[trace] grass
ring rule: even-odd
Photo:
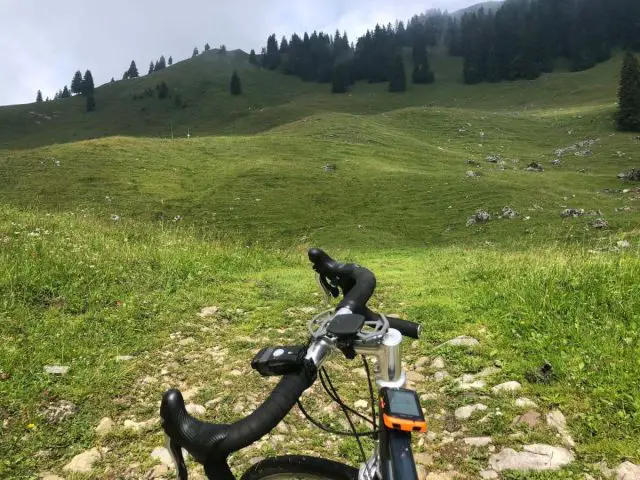
[[[407,344],[404,357],[410,363],[425,355],[443,354],[453,377],[497,362],[504,366],[495,381],[519,379],[543,413],[557,407],[567,415],[579,462],[562,472],[534,478],[581,478],[593,462],[639,461],[640,409],[637,376],[640,342],[638,192],[602,193],[632,187],[617,180],[615,174],[637,166],[637,139],[611,130],[618,58],[580,74],[556,73],[533,82],[467,87],[458,83],[458,61],[435,55],[436,86],[412,89],[405,95],[385,95],[383,85],[358,85],[351,96],[333,97],[323,87],[247,67],[241,53],[220,57],[214,51],[150,77],[98,88],[96,115],[77,114],[81,99],[0,109],[0,200],[0,452],[0,478],[35,478],[44,470],[58,471],[72,456],[94,445],[109,448],[93,474],[78,478],[140,477],[153,465],[148,453],[163,440],[157,427],[142,435],[121,428],[125,419],[145,420],[156,417],[160,394],[171,386],[202,388],[193,401],[221,400],[208,409],[207,418],[227,423],[250,411],[272,387],[247,368],[254,351],[263,345],[304,340],[305,307],[324,308],[305,258],[306,247],[319,244],[340,259],[356,260],[375,271],[380,286],[371,306],[421,322],[425,333],[421,342]],[[231,459],[238,472],[254,457],[286,452],[309,452],[358,463],[356,443],[319,434],[293,412],[287,420],[294,443],[272,436]],[[513,441],[511,398],[482,400],[485,390],[468,397],[448,387],[428,405],[432,428],[440,433],[448,421],[436,413],[480,399],[505,412],[486,425],[469,426],[474,434],[492,433],[498,446],[554,439],[549,431],[528,432],[522,441]],[[486,462],[485,454],[452,448],[436,460],[473,476]],[[365,397],[352,363],[336,360],[330,367],[349,402]],[[130,97],[163,79],[179,91],[188,108],[149,99],[134,102]],[[554,150],[588,138],[597,139],[592,157],[565,156],[560,167],[550,166]],[[56,425],[43,418],[46,407],[64,398],[80,407],[75,417]],[[561,219],[560,213],[566,206],[601,211],[611,229],[599,232],[589,227],[592,217]],[[464,333],[481,340],[481,348],[469,352],[436,348],[441,342]],[[226,94],[227,75],[239,67],[247,94],[236,100]],[[113,417],[119,426],[105,438],[97,438],[93,430],[103,416]],[[494,214],[486,225],[466,227],[464,222],[480,207]],[[545,361],[552,365],[554,374],[548,383],[537,383],[535,373]],[[327,403],[312,395],[305,400],[328,421],[339,421],[323,409]],[[70,365],[67,376],[53,377],[43,373],[44,365]],[[499,220],[494,216],[506,204],[521,212],[516,220]],[[207,304],[221,307],[216,317],[201,319],[195,314]],[[498,153],[506,162],[504,171],[484,159]],[[532,160],[544,164],[541,175],[523,170]],[[191,131],[193,138],[168,139],[167,125],[172,123],[177,137]],[[418,390],[438,392],[441,386],[425,380]],[[631,249],[616,251],[616,241],[630,240]],[[338,165],[336,174],[323,172],[326,162]],[[117,355],[134,355],[132,362],[116,362]],[[481,178],[466,178],[469,169],[481,171]],[[466,163],[470,158],[480,163],[480,169]]]

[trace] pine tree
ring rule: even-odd
[[[38,90],[37,93],[36,102],[39,103],[43,102],[43,99],[42,94],[40,90]]]
[[[155,72],[155,67],[153,61],[151,61],[150,64],[149,68],[148,75],[150,75]]]
[[[420,84],[430,84],[435,81],[435,77],[429,66],[427,51],[427,42],[425,37],[421,36],[414,40],[413,49],[413,61],[414,65],[413,69],[412,78],[413,83]]]
[[[283,54],[288,53],[289,49],[289,45],[286,37],[284,35],[280,43],[280,46],[279,53]]]
[[[82,93],[82,85],[83,83],[82,74],[80,71],[76,71],[72,80],[71,85],[71,92],[75,94],[79,94]]]
[[[234,71],[230,82],[230,90],[231,94],[235,96],[243,94],[242,93],[241,81],[237,71]]]
[[[619,100],[619,107],[616,118],[618,129],[624,131],[640,131],[640,64],[634,54],[628,49],[624,57],[618,94]]]
[[[93,95],[95,87],[94,88],[94,83],[92,75],[90,70],[86,70],[82,83],[82,93],[89,96]]]
[[[390,75],[390,81],[388,89],[389,92],[402,92],[406,91],[406,74],[403,60],[402,55],[396,54],[393,65]]]
[[[192,58],[193,58],[199,55],[199,52],[197,47],[194,47],[193,54],[192,53]]]
[[[263,58],[263,66],[268,69],[275,70],[279,66],[281,58],[279,52],[278,43],[275,34],[272,34],[268,39],[267,43],[266,54]]]
[[[158,90],[158,98],[163,99],[168,97],[169,91],[168,87],[164,81],[159,85]]]
[[[128,70],[128,78],[137,78],[139,77],[139,73],[137,67],[135,63],[136,62],[132,60],[130,66]]]
[[[204,47],[204,51],[207,52],[210,50],[210,46],[209,43],[206,43]]]
[[[91,112],[95,110],[96,108],[95,98],[94,98],[93,94],[89,94],[86,98],[86,110],[87,112]]]
[[[168,60],[168,65],[171,66],[173,65],[173,58],[170,56]]]
[[[161,70],[166,68],[166,61],[164,55],[161,55],[160,59],[158,61],[158,66],[156,70]]]
[[[159,62],[157,59],[154,65],[154,72],[159,71],[160,69]]]
[[[219,53],[223,54],[223,55],[227,53],[227,50],[226,45],[222,44],[219,48]]]
[[[350,71],[349,66],[345,63],[338,63],[333,70],[332,93],[338,94],[342,93],[346,93],[350,84]]]
[[[69,90],[66,85],[65,85],[60,95],[60,98],[67,98],[71,97],[71,94]]]
[[[499,61],[496,52],[495,48],[492,47],[489,52],[486,67],[487,80],[493,83],[500,82],[501,78]]]
[[[253,65],[259,65],[259,60],[258,62],[257,56],[254,49],[251,49],[249,56],[249,63]]]

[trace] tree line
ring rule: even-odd
[[[279,43],[275,34],[270,35],[259,57],[253,49],[250,53],[249,62],[257,66],[272,70],[279,70],[286,74],[298,76],[301,80],[323,83],[332,83],[332,92],[344,94],[355,81],[366,80],[372,83],[389,82],[389,91],[406,91],[406,76],[402,52],[404,48],[411,48],[413,61],[412,82],[427,84],[435,81],[435,76],[429,65],[427,47],[437,44],[437,31],[433,25],[416,16],[405,27],[403,22],[398,22],[395,27],[390,24],[386,26],[378,25],[357,40],[357,44],[350,43],[346,32],[329,35],[322,32],[305,33],[302,37],[294,33],[289,39],[283,37]]]
[[[463,57],[463,76],[465,83],[498,82],[505,80],[534,79],[544,73],[553,72],[557,59],[564,58],[572,71],[583,71],[611,58],[613,48],[620,47],[640,49],[640,2],[636,0],[536,0],[532,1],[510,0],[495,12],[486,12],[482,9],[477,12],[465,14],[459,21],[449,17],[444,40],[451,55]]]

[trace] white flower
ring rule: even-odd
[[[112,214],[111,217],[112,221],[120,221],[121,216],[114,214]]]

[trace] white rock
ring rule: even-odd
[[[165,477],[169,472],[170,471],[169,466],[168,466],[164,464],[160,464],[155,466],[147,473],[146,479],[156,479]]]
[[[158,460],[161,463],[169,467],[173,467],[174,465],[172,457],[169,451],[164,447],[156,447],[150,455],[152,459]]]
[[[146,421],[138,422],[131,420],[125,420],[123,425],[125,429],[132,430],[136,432],[140,432],[151,428],[159,423],[159,418],[153,418]]]
[[[426,453],[415,453],[414,456],[415,463],[418,464],[426,466],[430,466],[434,464],[433,458],[430,454]]]
[[[188,389],[182,392],[181,391],[184,401],[189,401],[194,397],[201,391],[202,387],[200,387],[196,386]]]
[[[546,418],[548,425],[557,430],[566,445],[572,448],[575,446],[575,442],[569,433],[566,427],[566,419],[560,410],[555,410],[547,414]]]
[[[515,404],[517,407],[524,408],[536,408],[537,404],[533,401],[525,397],[521,397],[515,400]]]
[[[114,423],[109,417],[105,417],[100,420],[100,421],[98,425],[95,430],[96,434],[99,436],[103,436],[110,432],[113,428],[114,427]]]
[[[439,346],[449,345],[452,346],[456,346],[473,347],[479,345],[479,341],[473,337],[467,336],[459,336],[444,343]]]
[[[194,415],[203,415],[206,413],[206,409],[204,406],[196,404],[191,403],[191,404],[186,405],[186,409],[189,414]]]
[[[499,478],[498,473],[492,470],[484,470],[479,472],[480,477],[483,479],[492,480],[490,479],[495,479]]]
[[[492,469],[498,472],[508,470],[555,470],[569,464],[574,461],[574,455],[569,451],[564,448],[541,444],[525,445],[521,453],[507,447],[497,454],[492,455],[489,460],[489,464]]]
[[[360,409],[365,409],[369,407],[369,402],[365,400],[357,400],[354,404],[355,408]]]
[[[630,242],[626,240],[622,240],[617,242],[617,246],[620,248],[628,248],[631,246]]]
[[[72,458],[72,460],[66,465],[63,468],[64,471],[80,473],[87,473],[91,472],[96,461],[100,459],[101,455],[97,448],[93,448],[89,450],[79,454]]]
[[[62,477],[46,472],[41,474],[40,475],[41,480],[64,480]]]
[[[435,370],[443,370],[445,367],[445,362],[444,360],[441,356],[437,356],[439,357],[434,358],[429,367]]]
[[[434,381],[438,382],[442,382],[443,381],[447,378],[449,377],[449,373],[446,371],[439,371],[434,374]]]
[[[486,386],[486,382],[482,380],[474,380],[476,381],[469,382],[465,382],[459,381],[458,385],[458,389],[466,391],[473,390],[482,389]]]
[[[418,464],[416,464],[416,471],[418,479],[419,480],[426,480],[427,474],[426,467],[422,465]]]
[[[215,315],[219,310],[219,307],[215,306],[209,306],[211,307],[206,307],[202,309],[198,315],[199,317],[204,318]]]
[[[134,357],[129,355],[125,355],[123,356],[116,356],[115,360],[118,362],[124,362],[129,361],[134,359]]]
[[[68,372],[70,367],[68,366],[54,365],[48,365],[44,367],[45,374],[46,373],[56,375],[64,375]]]
[[[471,446],[479,447],[486,446],[492,442],[492,441],[491,437],[468,437],[463,439],[464,443]]]
[[[519,382],[515,381],[510,381],[494,386],[491,391],[495,394],[506,392],[514,392],[519,390],[523,387]]]
[[[415,371],[406,371],[406,378],[408,381],[415,382],[421,382],[425,380],[425,376]]]
[[[462,420],[470,418],[474,412],[487,410],[487,406],[483,404],[476,404],[457,408],[454,413],[456,418]]]
[[[617,468],[616,472],[617,476],[617,480],[640,480],[640,466],[632,463],[628,461],[626,461]]]

